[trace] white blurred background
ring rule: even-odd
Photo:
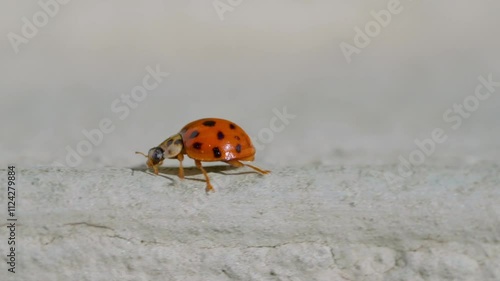
[[[273,107],[297,116],[263,148],[258,150],[256,162],[271,165],[302,165],[310,163],[397,163],[399,154],[405,157],[415,149],[414,139],[430,138],[433,128],[442,127],[449,137],[426,161],[435,161],[471,163],[485,160],[500,161],[500,87],[468,117],[456,131],[443,118],[443,113],[474,93],[480,75],[486,77],[491,73],[494,81],[500,81],[500,1],[477,1],[400,1],[402,9],[380,33],[348,63],[339,46],[343,42],[354,45],[355,26],[362,28],[374,18],[369,12],[385,9],[390,1],[338,1],[334,0],[256,1],[245,0],[220,16],[211,1],[121,0],[95,1],[69,1],[31,38],[19,45],[17,55],[9,37],[12,32],[22,36],[23,16],[33,23],[33,15],[42,10],[37,1],[10,1],[0,3],[0,55],[1,119],[0,161],[3,166],[11,163],[27,167],[65,163],[69,148],[74,149],[85,137],[81,131],[96,129],[103,118],[109,118],[115,127],[114,131],[104,135],[101,143],[92,147],[92,153],[83,157],[78,167],[114,166],[127,167],[143,164],[145,159],[134,154],[135,150],[146,151],[177,131],[187,123],[201,117],[219,117],[229,119],[241,125],[255,140],[274,116]],[[171,74],[122,120],[111,109],[112,102],[142,83],[147,65]],[[219,0],[227,5],[237,1]]]

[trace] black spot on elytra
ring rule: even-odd
[[[167,141],[167,146],[169,146],[173,143],[173,139],[171,139]]]
[[[224,139],[225,136],[224,135],[220,130],[217,134],[217,138],[220,140]]]
[[[210,127],[213,127],[216,123],[216,122],[212,120],[209,120],[202,123],[204,126]]]
[[[239,136],[235,136],[233,137],[237,140],[240,140],[240,137]]]
[[[201,149],[202,143],[198,142],[196,142],[193,144],[193,148],[196,149]]]
[[[213,150],[214,156],[215,158],[219,158],[221,157],[221,153],[218,147],[214,147]]]
[[[235,148],[237,153],[240,153],[241,151],[241,146],[239,143],[238,146],[237,144]]]
[[[229,125],[230,129],[234,130],[236,128],[234,124],[230,123],[232,124]]]
[[[199,132],[195,130],[196,131],[193,131],[189,138],[191,139],[196,138],[199,134]]]
[[[183,143],[182,139],[178,139],[173,143],[176,145],[182,145]]]

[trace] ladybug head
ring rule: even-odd
[[[149,167],[157,165],[164,160],[164,150],[160,147],[152,147],[148,152],[148,165]]]
[[[145,154],[141,152],[136,152],[136,154],[140,154],[144,156],[148,159],[146,163],[149,168],[153,168],[156,175],[157,173],[158,175],[158,166],[161,165],[164,159],[164,150],[160,147],[154,147],[149,150],[148,155]]]
[[[176,158],[179,154],[183,152],[184,147],[182,137],[179,133],[170,137],[163,142],[157,147],[154,147],[149,150],[147,155],[141,152],[136,152],[136,154],[140,154],[144,156],[148,159],[146,163],[149,168],[153,168],[155,174],[158,174],[158,166],[160,166],[165,158]]]

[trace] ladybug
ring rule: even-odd
[[[254,166],[239,161],[254,161],[255,149],[249,137],[241,127],[230,121],[217,118],[204,118],[192,122],[186,125],[176,134],[168,138],[158,146],[150,149],[147,155],[141,152],[135,152],[148,158],[146,163],[149,168],[153,168],[154,174],[158,175],[158,168],[163,162],[164,158],[179,160],[179,178],[184,179],[184,172],[182,162],[186,153],[189,158],[194,159],[196,167],[200,169],[206,180],[206,192],[214,191],[207,173],[200,162],[208,162],[221,161],[235,167],[247,166],[262,174],[267,174],[271,171],[263,170]]]

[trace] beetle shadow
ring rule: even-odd
[[[228,165],[217,165],[213,166],[203,166],[207,173],[217,173],[229,176],[237,175],[252,174],[260,174],[255,171],[247,171],[233,172],[244,168],[242,167],[236,167]],[[174,178],[178,178],[179,168],[177,167],[159,167],[159,172],[158,176],[160,176],[167,179],[173,183],[175,182]],[[189,167],[184,167],[184,173],[185,179],[194,181],[205,182],[205,179],[195,178],[193,176],[198,176],[203,174],[199,168],[195,167],[191,167],[187,166]],[[135,166],[131,168],[133,173],[136,172],[141,172],[155,176],[157,176],[145,165],[141,165],[139,166]]]

